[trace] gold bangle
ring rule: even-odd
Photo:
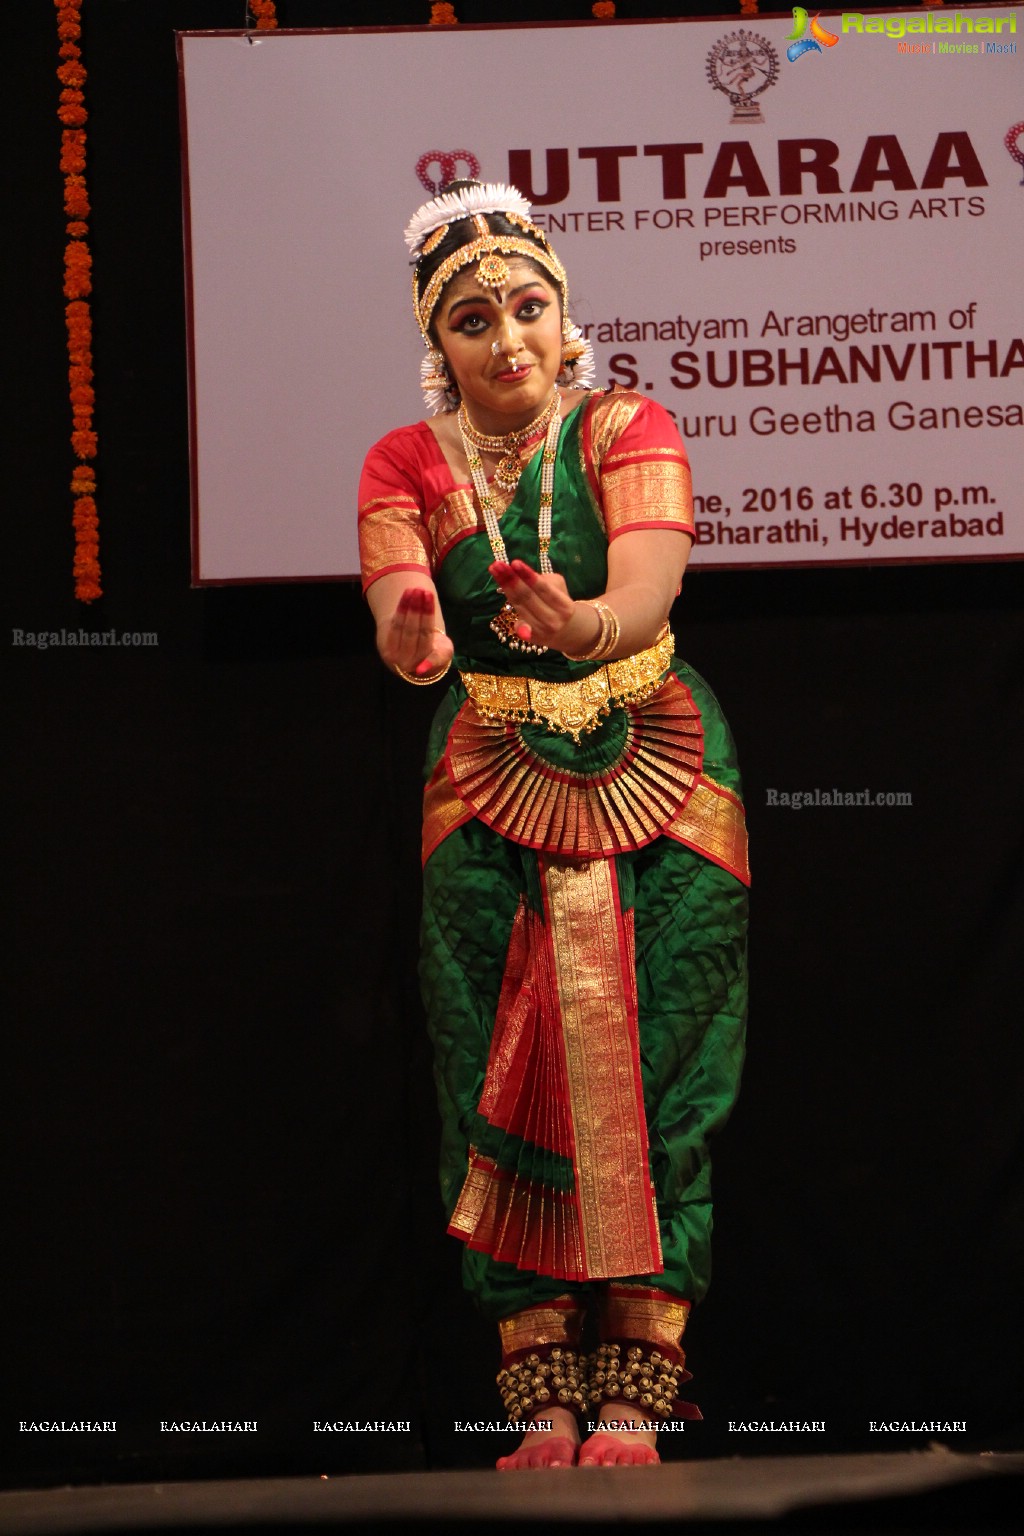
[[[440,670],[422,677],[407,673],[395,663],[395,673],[413,686],[428,686],[442,679],[448,672],[453,661],[450,657]]]
[[[597,611],[600,622],[599,634],[593,646],[585,653],[573,653],[563,652],[568,659],[575,661],[593,661],[604,660],[617,645],[620,637],[620,623],[614,612],[600,599],[586,600]]]
[[[607,608],[610,624],[610,632],[598,658],[602,660],[606,659],[617,646],[620,639],[620,621],[613,610]]]

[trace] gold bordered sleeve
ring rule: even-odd
[[[380,577],[393,571],[419,571],[429,576],[432,568],[432,546],[424,515],[424,491],[418,444],[418,428],[401,428],[382,439],[368,452],[360,479],[358,529],[363,592]]]
[[[596,398],[590,406],[584,436],[584,451],[588,477],[602,505],[609,542],[624,532],[641,529],[662,529],[695,535],[690,471],[686,452],[673,419],[657,402],[627,391],[616,391]]]

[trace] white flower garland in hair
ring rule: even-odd
[[[422,359],[420,367],[420,385],[426,405],[432,415],[450,413],[458,408],[459,396],[449,380],[447,388],[445,382],[447,376],[443,357],[431,348]]]
[[[571,324],[565,336],[566,342],[582,344],[577,356],[564,363],[556,382],[567,387],[588,390],[594,387],[596,375],[596,360],[592,344],[578,325]]]
[[[405,231],[405,241],[411,253],[418,257],[424,240],[435,230],[446,224],[478,214],[513,213],[527,219],[531,218],[530,204],[516,188],[502,184],[484,183],[440,195],[423,204],[412,217]]]

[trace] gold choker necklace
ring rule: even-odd
[[[552,399],[541,414],[525,428],[502,437],[490,437],[477,431],[470,422],[464,406],[459,407],[458,422],[464,451],[492,552],[496,561],[508,563],[507,551],[500,532],[493,494],[488,488],[480,451],[501,452],[514,457],[515,475],[510,487],[505,483],[504,489],[515,489],[522,466],[519,456],[519,446],[546,426],[546,433],[542,456],[541,486],[538,520],[539,567],[542,574],[550,574],[553,570],[549,554],[552,532],[553,490],[556,447],[561,424],[559,395],[556,390]],[[520,620],[515,608],[507,601],[490,622],[491,630],[501,642],[514,650],[539,655],[544,654],[549,647],[522,640],[516,633]],[[495,483],[502,484],[500,477],[503,461],[495,475]]]
[[[511,493],[515,491],[522,471],[521,450],[531,438],[545,431],[559,406],[559,397],[556,390],[551,399],[540,414],[523,428],[503,435],[488,435],[481,432],[472,424],[464,404],[459,406],[458,425],[464,441],[470,443],[479,453],[502,454],[493,477],[501,491]]]

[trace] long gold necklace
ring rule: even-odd
[[[539,566],[544,575],[553,571],[549,553],[552,533],[553,489],[557,439],[561,424],[558,394],[556,390],[550,402],[535,420],[522,429],[502,436],[487,436],[474,427],[463,404],[458,412],[458,426],[475,493],[481,509],[488,538],[495,560],[507,563],[507,553],[500,531],[494,496],[487,484],[481,452],[503,454],[493,480],[506,492],[515,490],[522,470],[520,450],[538,431],[546,429],[542,458],[541,483],[538,523]],[[522,640],[515,632],[520,622],[516,609],[506,601],[490,623],[490,628],[500,642],[512,649],[538,655],[544,654],[549,647]]]

